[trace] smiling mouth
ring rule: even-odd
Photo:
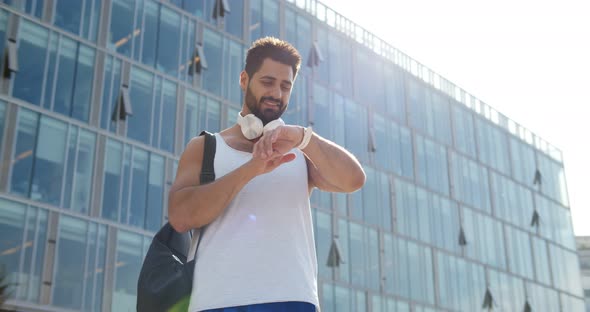
[[[278,108],[280,107],[280,103],[279,103],[272,101],[263,101],[263,104],[266,106],[274,108]]]

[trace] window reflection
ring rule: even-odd
[[[115,269],[115,282],[112,301],[112,305],[111,309],[114,311],[130,311],[136,309],[137,281],[144,256],[147,250],[144,246],[145,238],[137,234],[118,230],[117,241]]]
[[[35,17],[40,18],[42,17],[43,8],[44,0],[3,0],[2,2],[21,12],[32,15]]]
[[[159,26],[158,45],[158,57],[156,67],[156,69],[174,77],[177,77],[178,73],[179,63],[178,57],[179,45],[181,39],[180,34],[180,29],[181,15],[162,5],[161,6]]]
[[[191,138],[198,135],[202,125],[199,124],[198,114],[199,112],[200,98],[199,94],[187,88],[185,93],[185,97],[184,130],[184,144],[187,145]],[[232,117],[230,115],[232,121],[235,121],[237,114]],[[230,120],[230,118],[227,119]]]
[[[58,239],[55,263],[56,268],[52,303],[57,306],[73,309],[80,309],[84,307],[91,311],[99,311],[102,298],[102,289],[94,287],[95,283],[102,286],[104,275],[104,260],[105,254],[106,226],[62,215],[60,217]]]
[[[38,200],[58,206],[59,206],[62,192],[62,180],[64,169],[67,125],[54,119],[43,116],[41,115],[39,135],[35,152],[32,181],[30,195],[31,199]]]
[[[244,1],[242,0],[228,0],[229,7],[231,8],[230,14],[225,16],[224,21],[225,26],[227,32],[239,38],[243,38]]]
[[[127,136],[134,139],[149,145],[150,143],[150,131],[146,131],[148,128],[152,119],[152,108],[154,85],[154,75],[137,67],[133,67],[131,73],[130,97],[133,104],[133,116],[127,119]]]
[[[477,139],[479,144],[479,157],[481,161],[502,172],[505,174],[510,174],[510,168],[508,150],[508,140],[506,132],[481,118],[475,118]]]
[[[121,60],[112,56],[108,56],[105,58],[103,88],[101,111],[101,117],[100,124],[101,128],[115,132],[116,122],[112,121],[112,115],[116,105],[116,102],[120,92],[121,78]]]
[[[177,85],[165,79],[163,83],[162,110],[162,119],[160,133],[160,142],[159,147],[171,153],[174,152],[175,139],[177,100]]]
[[[152,153],[150,156],[148,188],[145,226],[147,230],[154,231],[154,232],[158,230],[162,224],[162,216],[164,208],[163,198],[164,188],[164,157],[153,154]]]
[[[223,37],[216,32],[208,29],[205,29],[203,33],[204,41],[204,53],[207,57],[208,69],[202,72],[202,85],[205,90],[217,95],[221,95],[222,81],[222,77]],[[237,80],[237,77],[233,78]]]
[[[8,17],[8,12],[2,9],[0,9],[0,51],[4,51],[5,49],[6,40],[6,36]],[[0,66],[1,67],[5,65]]]
[[[133,29],[135,5],[135,0],[115,0],[112,2],[111,15],[111,23],[109,33],[109,43],[108,48],[131,58],[132,39],[140,35],[141,29]]]
[[[487,170],[482,166],[471,160],[453,152],[451,154],[451,170],[454,188],[454,192],[453,197],[461,201],[470,205],[475,208],[489,213],[491,210],[489,196],[489,187]]]
[[[449,193],[448,176],[446,150],[443,146],[438,144],[419,135],[416,135],[416,150],[418,162],[417,167],[418,176],[417,177],[419,182],[437,191],[446,195]]]
[[[320,278],[332,279],[332,268],[327,265],[328,258],[333,236],[332,235],[332,230],[331,215],[327,213],[320,211],[317,209],[313,209],[314,213],[314,223],[315,228],[314,231],[316,240],[317,260],[319,268],[319,272],[318,273]]]
[[[459,104],[454,104],[456,105],[452,105],[452,110],[454,126],[453,128],[455,141],[455,147],[459,150],[466,154],[470,155],[472,158],[476,158],[476,147],[472,113],[465,109],[460,108]]]
[[[129,216],[129,224],[139,227],[143,227],[145,222],[147,191],[146,185],[148,184],[148,152],[137,148],[134,148],[132,155],[133,162],[132,167],[132,176],[130,181],[131,185]]]
[[[221,106],[220,102],[215,100],[211,98],[201,97],[201,104],[199,108],[199,118],[201,127],[202,130],[206,130],[213,133],[220,131],[221,121],[220,122],[221,114]]]
[[[4,129],[6,117],[6,104],[4,101],[0,101],[0,147],[2,144],[2,140],[4,132]]]
[[[43,78],[48,40],[48,30],[25,19],[20,23],[19,30],[18,59],[27,61],[21,61],[19,65],[19,71],[15,74],[12,92],[12,96],[36,105],[40,105],[42,85],[43,85]]]
[[[274,0],[252,0],[250,3],[250,24],[249,28],[251,42],[261,37],[270,36],[279,37],[279,27],[278,23],[279,15],[279,4]]]
[[[96,39],[98,28],[98,23],[101,5],[101,0],[84,0],[78,1],[56,0],[55,4],[54,19],[54,25],[72,33],[83,37],[91,41],[95,41]]]
[[[8,289],[11,298],[33,302],[39,302],[40,298],[41,278],[46,245],[47,219],[48,213],[44,210],[0,198],[0,262],[6,275],[5,283],[11,285]]]
[[[117,141],[108,138],[106,144],[105,160],[104,169],[105,167],[103,188],[102,207],[102,217],[114,221],[118,221],[118,216],[120,197],[122,160],[123,154],[123,144]]]

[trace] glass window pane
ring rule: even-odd
[[[368,148],[366,144],[368,136],[367,131],[367,115],[366,108],[359,105],[350,100],[347,99],[345,105],[345,118],[347,126],[346,139],[346,148],[350,151],[362,162],[367,161],[368,155]]]
[[[338,240],[342,258],[343,261],[337,270],[338,275],[338,279],[347,283],[350,283],[350,277],[351,261],[349,260],[350,256],[349,249],[349,230],[348,221],[344,219],[339,219],[338,222],[339,239]]]
[[[201,71],[202,79],[202,85],[205,90],[217,95],[221,95],[222,77],[222,59],[223,53],[222,49],[223,45],[223,37],[217,33],[206,28],[203,33],[204,41],[204,53],[206,56],[208,65],[208,69]]]
[[[146,131],[146,127],[152,126],[152,107],[154,84],[154,75],[137,67],[132,67],[131,74],[130,99],[133,107],[133,116],[130,116],[127,120],[127,125],[128,129],[127,134],[128,137],[150,145],[150,131]]]
[[[62,180],[64,172],[64,167],[67,133],[67,124],[48,117],[41,116],[39,138],[35,152],[33,177],[32,181],[30,198],[34,200],[38,200],[58,206],[59,206],[62,192]]]
[[[250,39],[253,41],[261,37],[270,36],[279,37],[279,4],[274,0],[254,0],[250,2]]]
[[[141,31],[133,29],[135,5],[135,0],[112,0],[111,15],[111,22],[108,37],[108,48],[131,58],[132,39],[141,33]]]
[[[324,311],[335,312],[334,308],[335,304],[334,297],[334,287],[332,284],[326,283],[322,283],[322,290],[321,307],[321,311]]]
[[[377,178],[375,172],[372,168],[364,166],[364,170],[366,175],[366,181],[364,187],[362,188],[363,196],[364,216],[363,218],[365,222],[374,225],[379,225],[380,221],[379,209],[378,202],[378,191]]]
[[[0,254],[0,260],[2,264],[5,277],[2,284],[8,286],[6,290],[7,298],[15,298],[19,280],[21,279],[20,275],[20,265],[22,254],[22,250],[26,248],[25,234],[27,206],[21,203],[15,202],[0,198],[0,233],[2,238],[0,241],[0,247],[4,252]]]
[[[112,121],[112,116],[120,90],[120,81],[121,61],[111,56],[107,56],[105,59],[103,87],[101,109],[101,118],[100,127],[114,132],[116,123]]]
[[[8,12],[4,10],[0,10],[0,51],[4,51],[5,50],[6,36],[7,26],[8,16]]]
[[[211,98],[203,98],[203,100],[206,99],[206,105],[200,105],[200,114],[199,112],[200,123],[202,130],[206,130],[213,133],[219,132],[220,128],[221,120],[220,122],[221,114],[221,106],[220,102],[215,100]]]
[[[79,309],[82,305],[84,285],[85,261],[86,260],[88,223],[78,219],[63,215],[60,217],[57,249],[55,262],[56,268],[54,280],[53,299],[52,301],[54,305],[73,309]]]
[[[74,85],[76,65],[76,56],[78,48],[78,44],[74,41],[65,37],[61,37],[60,42],[60,46],[58,59],[59,65],[57,68],[57,77],[54,102],[54,111],[64,115],[69,116],[72,114],[72,97]]]
[[[535,269],[536,277],[537,281],[547,285],[551,285],[551,281],[549,265],[549,260],[547,256],[547,245],[545,241],[539,238],[532,236],[533,246],[533,257],[535,264]]]
[[[33,166],[33,153],[35,145],[37,141],[38,114],[25,109],[19,109],[18,116],[18,122],[16,138],[16,143],[12,163],[11,192],[19,195],[29,197],[31,179]]]
[[[179,55],[180,31],[180,14],[162,5],[161,6],[158,42],[158,60],[156,66],[157,69],[165,73],[174,77],[177,77],[179,68],[178,59]]]
[[[344,287],[336,286],[335,285],[334,292],[335,296],[334,301],[334,310],[340,312],[350,312],[353,310],[351,304],[351,300],[352,298],[350,289]]]
[[[0,147],[3,143],[3,137],[5,124],[6,116],[6,104],[4,101],[0,101]]]
[[[102,217],[114,221],[118,221],[119,211],[119,203],[121,183],[121,177],[123,150],[123,144],[115,140],[107,139],[105,156],[103,193],[102,204]]]
[[[404,76],[402,71],[396,67],[390,66],[384,66],[384,73],[386,85],[385,86],[386,107],[386,111],[390,114],[396,117],[400,121],[404,122],[406,117],[405,98]]]
[[[104,279],[106,248],[106,225],[98,225],[91,223],[89,229],[87,265],[85,267],[84,281],[85,289],[84,303],[83,306],[85,311],[101,311]]]
[[[131,180],[132,172],[132,146],[128,145],[123,145],[123,155],[122,176],[121,183],[122,185],[119,214],[119,218],[120,222],[124,223],[128,223],[128,215],[130,203],[132,182]]]
[[[365,276],[364,243],[364,231],[362,226],[358,224],[354,223],[350,223],[350,247],[351,275],[351,281],[353,285],[361,287],[365,287]]]
[[[153,154],[150,155],[149,176],[148,193],[146,217],[146,229],[152,231],[157,231],[162,224],[162,218],[164,203],[163,204],[164,180],[164,157]]]
[[[81,34],[80,33],[80,27],[82,15],[82,7],[85,1],[75,0],[57,0],[55,4],[54,17],[54,25],[65,30],[77,35]]]
[[[187,17],[183,17],[182,22],[182,32],[180,44],[181,44],[181,66],[179,67],[181,78],[181,80],[189,82],[191,85],[193,81],[193,75],[189,75],[190,64],[192,63],[193,54],[195,49],[195,21],[191,20],[190,21]]]
[[[77,149],[76,166],[76,170],[74,176],[74,187],[72,195],[72,208],[76,211],[86,214],[90,211],[90,199],[92,183],[95,148],[96,135],[95,134],[85,130],[80,130],[80,137]]]
[[[54,98],[56,90],[56,73],[57,69],[58,49],[58,43],[60,35],[54,32],[50,32],[49,47],[46,77],[44,94],[42,95],[41,102],[41,106],[47,109],[53,109]]]
[[[366,233],[367,233],[366,241],[367,269],[367,286],[374,290],[379,290],[380,286],[381,278],[379,264],[379,256],[380,252],[379,247],[379,236],[376,230],[372,228],[368,228]]]
[[[129,224],[139,227],[144,227],[145,223],[146,206],[148,178],[148,152],[138,148],[134,148],[133,153],[133,158],[131,182],[130,207]]]
[[[228,0],[229,7],[231,8],[230,14],[226,16],[224,20],[226,29],[227,32],[239,38],[243,38],[243,31],[244,9],[244,0]]]
[[[412,143],[412,137],[409,129],[400,126],[400,138],[401,146],[400,150],[402,165],[402,175],[406,177],[413,178],[414,176],[413,152]]]
[[[164,79],[163,86],[161,125],[160,148],[174,154],[175,129],[176,121],[177,97],[177,88],[176,84]]]
[[[508,160],[508,139],[505,131],[486,121],[480,118],[475,118],[476,130],[479,146],[479,157],[481,161],[502,172],[505,174],[510,174],[510,168]]]
[[[132,311],[136,309],[137,282],[145,253],[147,251],[142,248],[144,238],[140,235],[119,230],[117,237],[117,241],[115,269],[115,284],[113,294],[112,305],[111,309],[114,311]]]
[[[68,147],[66,152],[65,179],[64,190],[72,190],[74,181],[74,176],[76,161],[76,152],[79,134],[78,127],[71,126],[69,127],[67,143]],[[63,207],[67,208],[71,208],[71,200],[72,194],[64,192]]]
[[[319,276],[328,279],[332,279],[332,271],[331,267],[327,266],[327,263],[332,241],[332,234],[331,215],[318,210],[319,209],[314,209],[315,213],[315,223],[316,227],[314,232],[316,233],[316,242],[317,258],[319,269]]]
[[[185,93],[185,110],[184,117],[185,115],[184,124],[184,144],[186,145],[191,139],[199,134],[199,129],[203,126],[199,124],[198,113],[199,115],[199,94],[191,90],[187,89]],[[236,118],[235,116],[232,118]]]
[[[262,19],[262,23],[261,36],[263,37],[268,36],[279,37],[279,4],[274,0],[262,0],[261,3]],[[255,36],[250,38],[255,39]]]
[[[19,71],[15,75],[12,92],[12,96],[36,105],[40,105],[42,87],[43,85],[43,77],[48,41],[48,30],[23,18],[20,24],[18,50],[19,67]]]
[[[92,92],[94,75],[95,50],[84,45],[80,44],[77,57],[77,62],[73,100],[72,107],[73,105],[71,116],[81,121],[87,122],[89,117]]]
[[[235,104],[241,105],[242,93],[238,78],[243,68],[244,56],[242,45],[232,40],[229,39],[224,42],[226,47],[224,51],[225,67],[225,96],[227,98]],[[231,121],[237,117],[232,116]],[[234,8],[232,6],[232,13]]]
[[[181,2],[182,2],[182,8],[193,15],[200,18],[204,18],[203,17],[204,4],[205,0],[174,0],[171,2],[175,3],[176,1],[177,5]],[[232,7],[230,6],[230,8],[234,8]]]

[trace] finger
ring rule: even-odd
[[[262,146],[260,141],[259,141],[255,143],[253,149],[253,157],[258,158],[263,158],[262,155],[262,150],[261,146]]]
[[[281,157],[280,162],[280,164],[282,164],[293,161],[296,157],[297,156],[293,153],[289,153]]]
[[[269,156],[273,154],[272,142],[271,140],[272,136],[272,133],[270,132],[266,135],[262,137],[264,146],[263,144],[264,151],[267,157],[271,157]]]
[[[272,134],[271,141],[273,143],[275,143],[281,134],[282,132],[283,127],[281,126],[280,126],[274,130]]]

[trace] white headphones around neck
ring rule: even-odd
[[[249,140],[251,140],[260,137],[264,133],[268,131],[273,130],[279,126],[286,124],[281,118],[279,118],[268,123],[267,125],[263,126],[263,122],[259,118],[252,114],[249,114],[245,116],[241,116],[241,112],[238,112],[237,122],[241,128],[243,135]]]

